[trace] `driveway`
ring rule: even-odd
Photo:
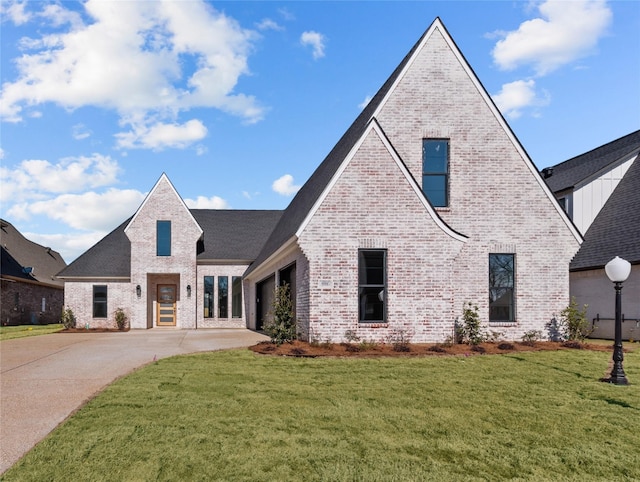
[[[4,341],[0,343],[0,474],[4,472],[79,407],[116,379],[156,359],[182,354],[248,346],[267,339],[264,335],[243,329],[176,330],[159,328],[151,330],[132,331],[121,333],[59,333]]]

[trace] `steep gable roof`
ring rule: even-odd
[[[616,256],[620,256],[633,264],[640,264],[640,160],[636,159],[609,198],[593,222],[585,235],[585,240],[570,265],[570,271],[602,268],[605,264]]]
[[[363,136],[370,123],[381,110],[396,86],[410,67],[417,54],[435,31],[440,31],[461,64],[466,70],[476,87],[526,163],[532,174],[576,239],[581,242],[581,235],[558,204],[536,168],[493,102],[444,26],[440,18],[436,18],[371,100],[312,175],[299,191],[285,211],[281,219],[256,260],[247,271],[247,275],[265,261],[296,236],[305,220],[312,211],[338,171],[346,157]]]
[[[3,276],[10,276],[14,278],[56,286],[62,286],[61,282],[55,278],[56,273],[66,266],[65,261],[58,252],[26,239],[11,223],[0,219],[1,270]]]
[[[572,188],[583,181],[613,165],[640,152],[640,129],[611,142],[551,167],[552,174],[544,180],[553,192],[558,192]]]
[[[197,257],[199,262],[213,261],[222,262],[249,262],[255,258],[263,244],[282,215],[282,211],[216,210],[209,209],[194,209],[189,212],[204,232],[200,251]],[[131,254],[131,244],[125,233],[125,228],[133,218],[129,218],[59,273],[58,276],[63,279],[82,278],[130,278]]]

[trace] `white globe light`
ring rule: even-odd
[[[609,279],[613,282],[623,282],[629,277],[631,270],[631,264],[627,261],[617,256],[605,265],[605,271]]]

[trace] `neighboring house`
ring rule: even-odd
[[[632,263],[632,271],[622,290],[622,311],[626,320],[623,324],[623,338],[640,340],[640,162],[638,158],[640,151],[640,130],[542,171],[546,181],[584,235],[584,242],[570,265],[571,294],[580,306],[587,304],[587,316],[594,324],[593,337],[614,338],[615,301],[613,285],[604,272],[604,265],[616,255]]]
[[[54,276],[67,265],[60,254],[48,247],[44,247],[25,238],[10,222],[0,219],[0,245],[1,253],[0,268],[1,272],[0,311],[2,325],[37,324],[59,323],[64,299],[64,283]]]
[[[405,336],[416,342],[440,342],[450,337],[467,301],[477,305],[484,326],[516,340],[529,330],[539,330],[569,303],[569,264],[583,240],[557,201],[439,19],[435,20],[283,212],[188,210],[164,174],[134,216],[60,273],[67,285],[66,303],[74,309],[79,319],[94,325],[113,322],[113,312],[119,305],[129,312],[133,328],[148,328],[166,324],[184,328],[239,325],[260,330],[268,316],[276,285],[290,284],[301,338],[340,341],[349,333],[373,341]],[[241,242],[251,246],[243,255],[234,251]]]

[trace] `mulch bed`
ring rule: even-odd
[[[508,342],[483,343],[474,347],[464,344],[445,345],[441,344],[415,344],[397,345],[387,344],[311,343],[300,341],[296,341],[279,345],[266,341],[248,348],[252,351],[259,354],[277,356],[310,357],[321,357],[325,356],[340,357],[372,357],[425,356],[449,356],[456,355],[461,356],[502,354],[522,352],[586,349],[595,351],[612,352],[612,346],[573,342],[553,342],[541,341],[532,343]]]

